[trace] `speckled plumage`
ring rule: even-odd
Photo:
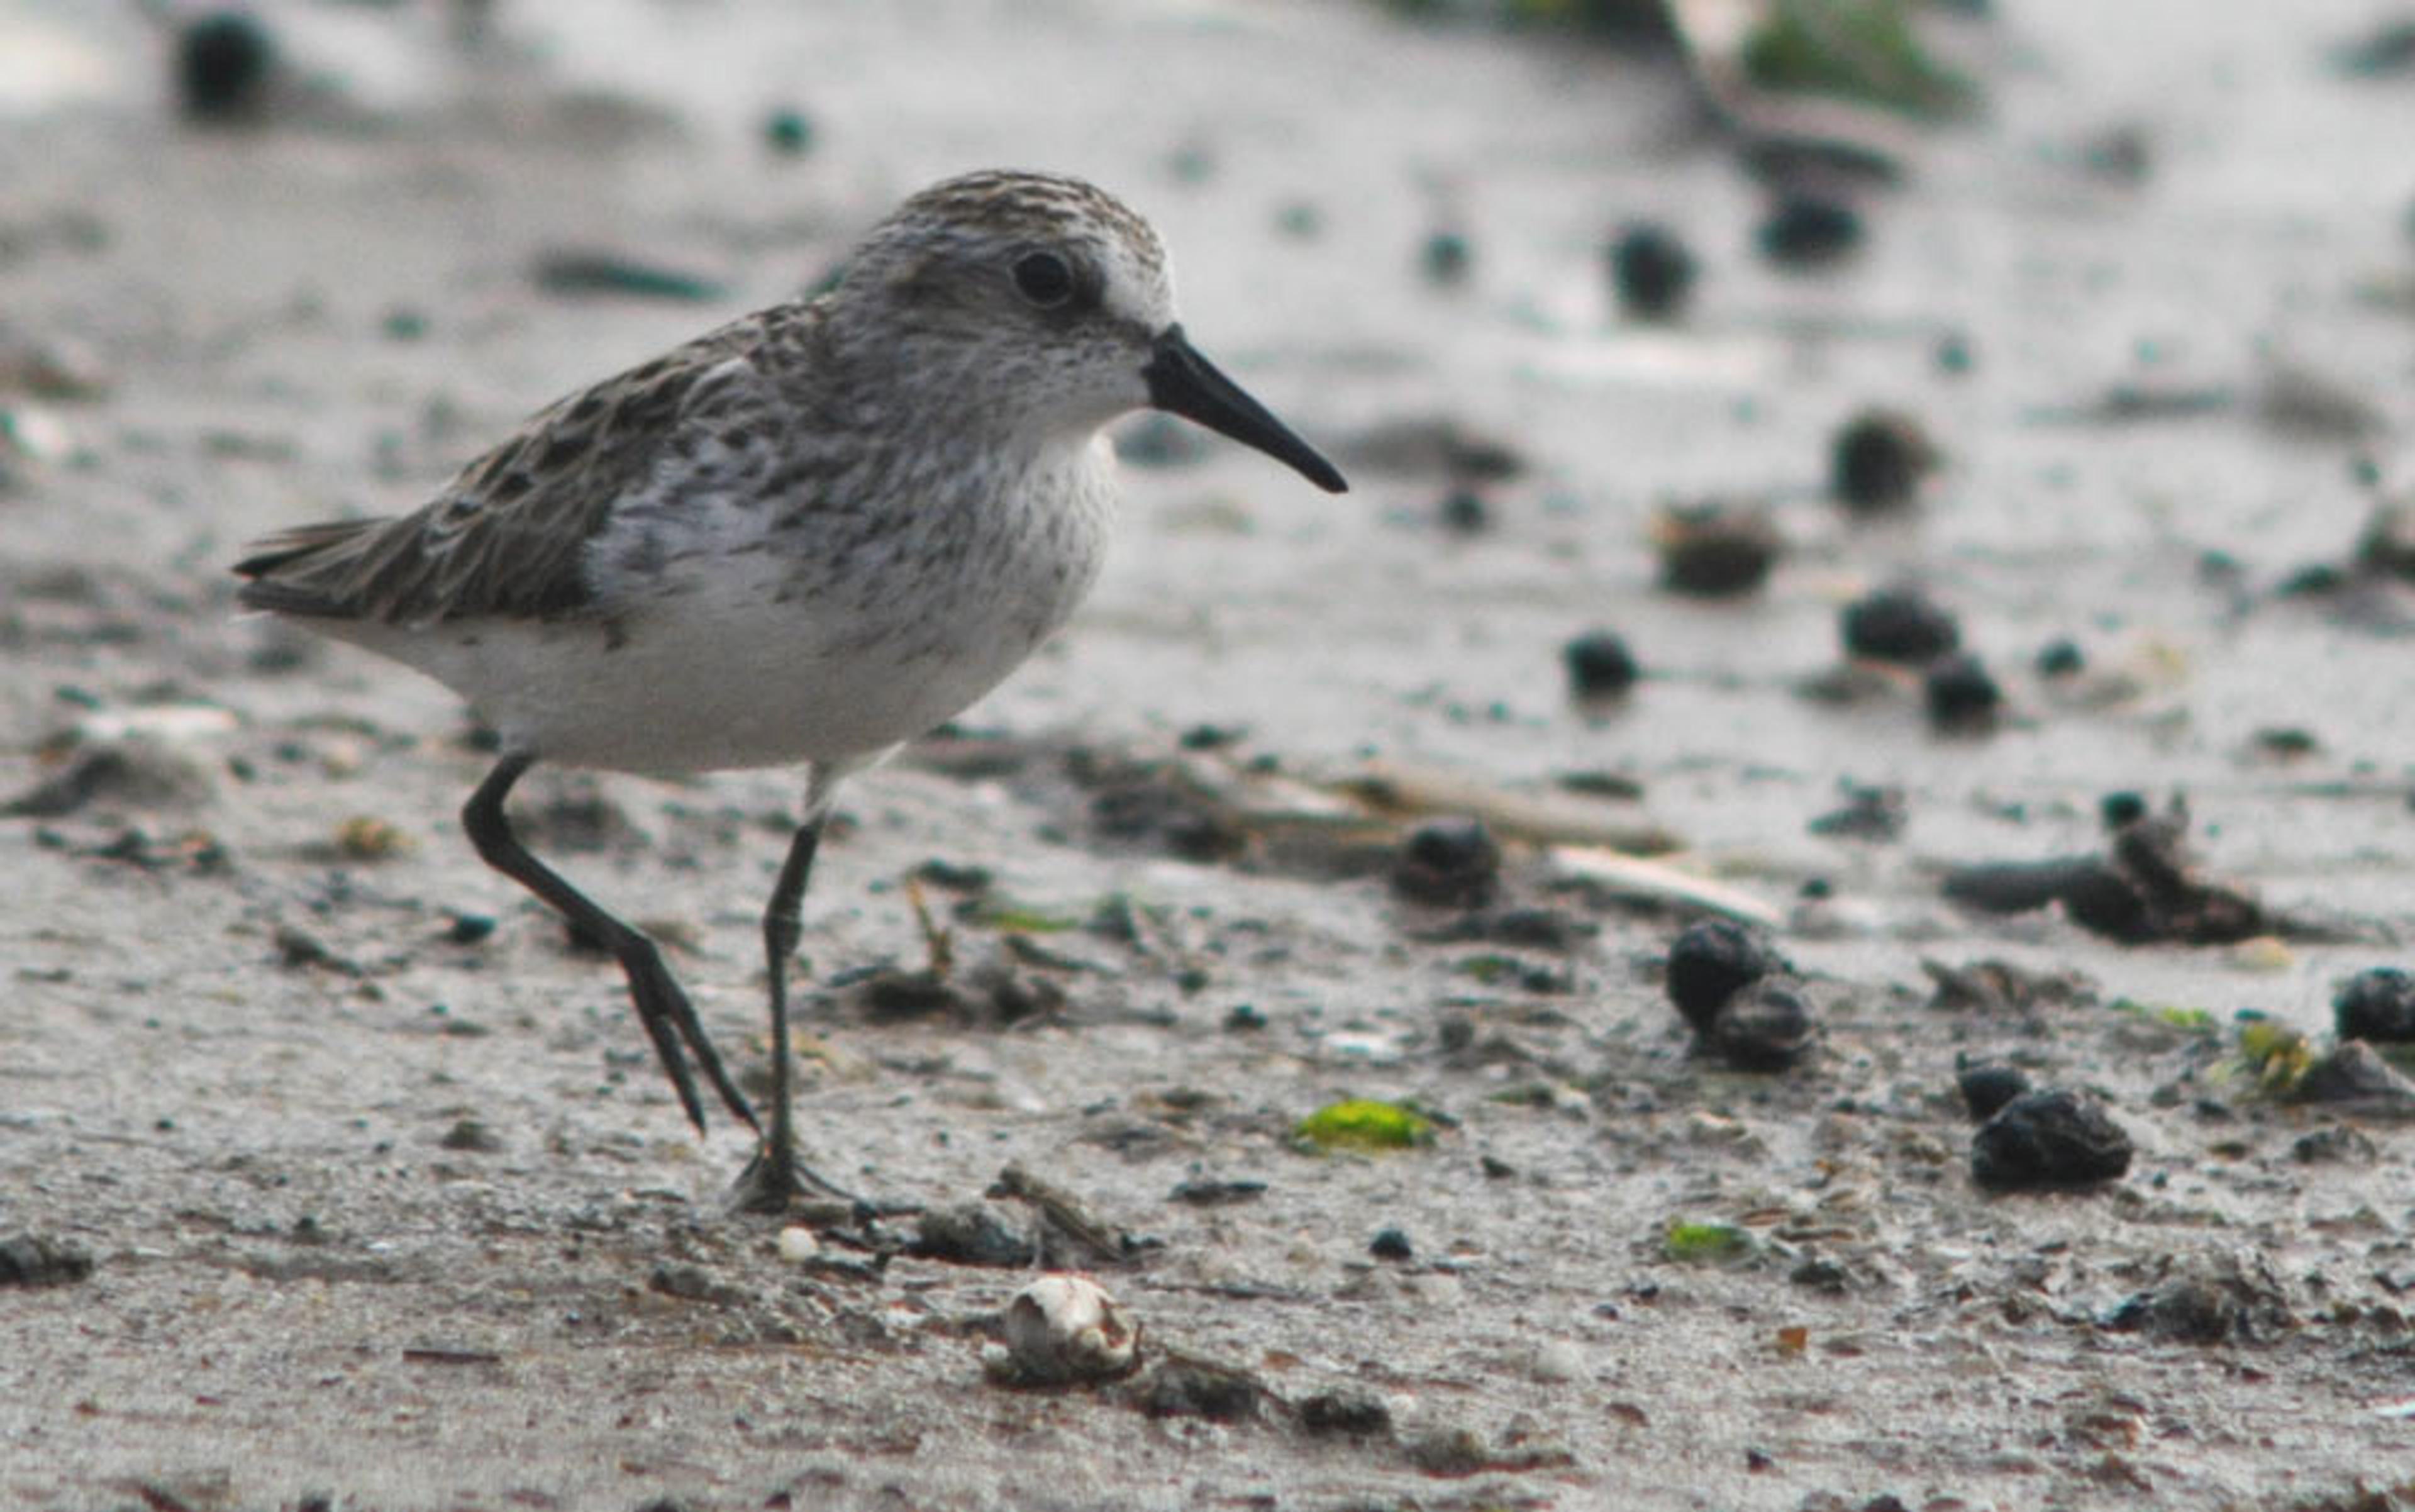
[[[651,946],[520,849],[501,807],[512,782],[537,759],[654,773],[804,762],[808,812],[767,921],[775,1026],[784,1026],[781,977],[818,827],[835,778],[949,717],[995,685],[1068,618],[1098,575],[1115,506],[1114,463],[1102,428],[1123,412],[1155,403],[1251,443],[1338,491],[1333,469],[1191,349],[1177,323],[1164,249],[1146,221],[1100,189],[1068,177],[998,172],[961,176],[917,194],[867,235],[829,293],[746,316],[545,409],[413,514],[301,527],[262,542],[237,565],[243,605],[283,615],[424,671],[464,694],[498,729],[505,756],[464,816],[482,854],[561,909],[612,934],[639,1010],[692,1117],[702,1120],[681,1043],[740,1115],[753,1121]],[[772,1153],[785,1162],[785,1087]]]

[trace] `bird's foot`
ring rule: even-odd
[[[825,1178],[799,1160],[793,1145],[765,1139],[732,1188],[732,1206],[737,1210],[754,1214],[792,1215],[815,1225],[864,1227],[879,1218],[908,1215],[920,1210],[918,1205],[878,1203],[867,1200]]]

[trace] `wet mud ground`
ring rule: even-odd
[[[173,119],[160,37],[129,15],[21,1],[0,7],[0,798],[38,797],[1,823],[0,1235],[13,1283],[0,1290],[0,1503],[33,1507],[2388,1507],[2415,1496],[2408,1131],[2385,1098],[2340,1107],[2267,1098],[2239,1057],[2242,1009],[2328,1042],[2333,982],[2403,959],[2415,904],[2406,590],[2379,572],[2288,592],[2349,560],[2409,406],[2413,83],[2341,76],[2326,50],[2371,27],[2369,7],[2023,4],[1952,33],[1992,106],[1984,123],[1919,133],[1858,254],[1819,274],[1778,272],[1751,246],[1764,199],[1667,58],[1401,22],[1363,6],[998,4],[502,7],[483,47],[447,37],[436,10],[311,5],[274,15],[308,97],[265,127],[202,132]],[[1167,233],[1192,335],[1352,475],[1336,501],[1230,447],[1139,430],[1118,555],[1084,616],[951,734],[848,788],[809,902],[802,1131],[821,1169],[869,1194],[940,1208],[978,1201],[1011,1162],[1076,1195],[1132,1254],[1072,1252],[1141,1322],[1144,1370],[1102,1386],[1015,1390],[985,1380],[981,1353],[1029,1270],[893,1253],[915,1221],[837,1226],[805,1265],[724,1201],[745,1141],[684,1127],[607,962],[473,858],[452,819],[487,761],[450,695],[372,659],[232,617],[225,563],[247,538],[329,513],[399,511],[552,396],[808,282],[896,197],[946,172],[999,161],[1079,171],[1123,192]],[[520,789],[532,844],[659,937],[748,1085],[764,1075],[758,927],[798,784],[777,771],[666,783],[543,771]],[[1749,1072],[1698,1046],[1662,991],[1661,960],[1699,906],[1591,877],[1564,844],[1586,829],[1665,831],[1672,867],[1766,911],[1820,1027],[1807,1058]],[[1990,916],[1946,898],[1950,867],[2099,852],[2105,796],[2185,804],[2201,866],[2265,910],[2244,941],[2121,943],[2056,908]],[[1988,1192],[1972,1182],[1962,1058],[2090,1095],[2137,1145],[2124,1175],[2082,1190]],[[1948,606],[2005,695],[1990,728],[1933,729],[1913,672],[1838,677],[1839,607],[1905,579]],[[1766,504],[1789,546],[1759,592],[1705,602],[1660,587],[1654,510],[1710,499]],[[1874,404],[1916,415],[1946,458],[1913,509],[1858,522],[1825,496],[1829,437]],[[1704,264],[1692,311],[1667,327],[1618,319],[1601,272],[1608,229],[1639,217],[1677,228]],[[1393,884],[1408,826],[1477,807],[1505,847],[1491,901],[1418,901]],[[1429,1145],[1388,1154],[1304,1152],[1298,1121],[1341,1098],[1409,1100],[1437,1121]],[[531,270],[562,251],[619,253],[711,280],[688,300],[549,291]],[[1613,705],[1572,703],[1560,648],[1598,626],[1624,636],[1644,676]],[[1520,460],[1451,525],[1438,421]],[[1875,838],[1814,828],[1856,786],[1898,789],[1903,827]],[[1465,237],[1465,277],[1438,283],[1419,255],[1435,230]],[[808,151],[765,146],[778,108],[806,112]],[[1379,761],[1404,816],[1350,799]],[[2061,638],[2085,669],[2035,670]]]

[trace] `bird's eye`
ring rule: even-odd
[[[1022,256],[1013,263],[1012,276],[1017,291],[1034,307],[1043,309],[1059,308],[1073,297],[1075,281],[1072,270],[1065,258],[1051,251],[1034,251]]]

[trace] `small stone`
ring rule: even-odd
[[[1876,514],[1898,509],[1912,502],[1924,479],[1938,467],[1942,457],[1916,419],[1895,411],[1869,411],[1856,416],[1838,430],[1831,449],[1831,491],[1850,510],[1858,514]]]
[[[1846,801],[1841,807],[1813,818],[1807,826],[1809,832],[1827,836],[1883,843],[1898,839],[1908,821],[1907,801],[1900,787],[1848,786],[1845,789]]]
[[[2001,709],[2003,695],[1978,657],[1966,651],[1949,654],[1931,664],[1923,676],[1924,703],[1931,727],[1946,733],[1968,733],[1990,727]]]
[[[1462,487],[1453,489],[1444,497],[1437,513],[1441,526],[1453,533],[1462,535],[1480,534],[1492,525],[1491,510],[1483,496],[1474,488]]]
[[[1473,255],[1472,245],[1466,235],[1456,231],[1439,230],[1429,234],[1421,247],[1419,260],[1425,277],[1434,284],[1448,286],[1464,283],[1472,268]]]
[[[1490,902],[1497,887],[1502,858],[1499,847],[1481,822],[1468,817],[1431,820],[1413,831],[1404,843],[1392,873],[1392,888],[1402,896],[1416,902],[1441,906],[1476,907]]]
[[[465,1117],[457,1121],[441,1139],[440,1144],[444,1149],[472,1153],[496,1153],[504,1148],[502,1140],[479,1119]]]
[[[1659,553],[1660,583],[1671,591],[1703,597],[1721,597],[1744,594],[1761,587],[1784,550],[1784,542],[1769,511],[1759,505],[1716,502],[1667,508],[1657,516],[1651,531]]]
[[[1579,1380],[1586,1374],[1582,1354],[1573,1342],[1565,1339],[1552,1339],[1540,1342],[1533,1349],[1526,1362],[1527,1372],[1536,1381],[1547,1384],[1564,1384]]]
[[[786,157],[801,157],[810,151],[814,139],[814,127],[810,117],[795,107],[782,107],[772,112],[764,121],[764,141],[773,152]]]
[[[2377,1043],[2415,1042],[2415,978],[2400,968],[2376,967],[2357,973],[2338,985],[2332,1002],[2337,1038],[2343,1040],[2360,1040]]]
[[[1578,698],[1606,698],[1627,693],[1641,675],[1635,658],[1624,639],[1609,630],[1594,630],[1569,640],[1561,651],[1572,692]]]
[[[2146,799],[2138,791],[2118,790],[2103,795],[2098,801],[2100,825],[2108,831],[2120,831],[2147,818],[2150,811]]]
[[[1707,1038],[1732,1067],[1742,1070],[1773,1071],[1786,1069],[1801,1061],[1816,1041],[1816,1025],[1807,999],[1796,985],[1781,980],[1762,980],[1735,994],[1718,1010]]]
[[[782,1263],[793,1265],[801,1265],[818,1257],[821,1248],[818,1238],[809,1227],[788,1226],[781,1229],[776,1238],[776,1253]]]
[[[1151,1417],[1195,1417],[1216,1422],[1237,1422],[1252,1418],[1267,1394],[1265,1386],[1246,1370],[1192,1357],[1168,1358],[1150,1373],[1137,1393],[1139,1407]]]
[[[457,913],[445,932],[445,938],[449,943],[460,946],[470,946],[482,943],[492,936],[498,925],[498,921],[492,916],[471,913]]]
[[[1140,1365],[1140,1327],[1126,1310],[1091,1278],[1075,1273],[1047,1274],[1027,1285],[1008,1303],[1000,1318],[1005,1343],[984,1354],[984,1370],[994,1381],[1006,1385],[1041,1385],[1102,1381],[1129,1374]]]
[[[1832,264],[1858,247],[1865,233],[1860,212],[1841,200],[1802,190],[1786,194],[1774,205],[1758,229],[1756,238],[1762,254],[1774,264],[1790,271],[1813,271]]]
[[[178,97],[186,116],[199,122],[221,124],[256,117],[263,107],[277,52],[273,37],[262,22],[244,9],[229,8],[199,14],[185,24],[177,39],[175,69]]]
[[[2302,1102],[2346,1104],[2386,1115],[2400,1117],[2415,1115],[2415,1084],[2396,1070],[2373,1048],[2360,1040],[2344,1043],[2308,1067],[2291,1089],[2292,1100]]]
[[[2108,1181],[2126,1173],[2134,1150],[2131,1138],[2099,1105],[2077,1093],[2058,1090],[2027,1093],[2003,1105],[1972,1137],[1972,1172],[1980,1185],[1998,1190],[2078,1187]]]
[[[2361,1130],[2347,1125],[2334,1125],[2300,1136],[2291,1146],[2292,1158],[2302,1163],[2371,1163],[2378,1158],[2378,1147],[2372,1139]]]
[[[1418,1438],[1408,1445],[1407,1454],[1415,1466],[1429,1475],[1445,1477],[1461,1477],[1477,1475],[1492,1461],[1482,1438],[1470,1429],[1437,1429]]]
[[[1034,1243],[991,1205],[975,1201],[927,1210],[919,1216],[908,1253],[922,1258],[959,1264],[1008,1267],[1030,1265],[1035,1259]]]
[[[1622,309],[1632,318],[1649,321],[1670,320],[1683,313],[1696,280],[1698,269],[1696,258],[1673,231],[1655,223],[1635,223],[1621,230],[1611,242],[1607,256],[1612,282]]]
[[[2078,644],[2066,636],[2049,642],[2038,651],[2034,666],[2038,676],[2048,679],[2062,679],[2076,676],[2086,668],[2085,654]]]
[[[1840,630],[1845,650],[1852,655],[1903,665],[1923,666],[1957,649],[1961,636],[1953,617],[1916,589],[1901,587],[1875,591],[1847,606],[1840,616]]]
[[[1413,1258],[1413,1247],[1407,1235],[1401,1229],[1388,1227],[1377,1232],[1369,1245],[1369,1253],[1378,1259],[1396,1262],[1405,1262]]]
[[[71,1284],[87,1279],[95,1268],[91,1256],[77,1246],[40,1235],[21,1233],[0,1240],[0,1287],[38,1288]]]
[[[1972,1121],[1983,1124],[2005,1105],[2032,1089],[2027,1074],[2016,1067],[1999,1063],[1967,1065],[1957,1071],[1957,1085]]]
[[[1670,949],[1664,974],[1667,994],[1683,1017],[1699,1032],[1709,1032],[1720,1009],[1741,989],[1772,973],[1786,970],[1787,962],[1764,935],[1735,921],[1720,918],[1698,921],[1680,934]]]
[[[1310,1435],[1363,1438],[1389,1432],[1392,1415],[1383,1400],[1371,1393],[1344,1389],[1313,1394],[1300,1400],[1297,1409],[1301,1429]]]

